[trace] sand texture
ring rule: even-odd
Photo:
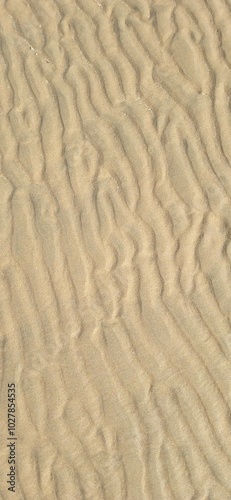
[[[231,34],[231,0],[0,0],[0,384],[0,500],[231,500]],[[9,446],[7,389],[12,382],[16,388],[16,492],[9,491],[7,482]]]

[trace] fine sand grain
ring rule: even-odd
[[[231,86],[231,0],[0,0],[0,384],[0,500],[231,500]],[[10,440],[7,411],[7,384],[16,384],[16,426],[12,448],[16,449],[16,492],[8,491]]]

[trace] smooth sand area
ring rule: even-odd
[[[231,500],[231,129],[231,0],[0,0],[0,391],[0,500]]]

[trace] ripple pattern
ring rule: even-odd
[[[1,421],[5,423],[7,383],[15,380],[17,391],[17,500],[231,500],[231,140],[231,0],[14,0],[1,0],[0,11],[0,239]],[[9,499],[2,465],[0,495],[3,500]],[[1,463],[7,463],[4,443],[1,448]]]

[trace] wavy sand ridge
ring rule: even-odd
[[[227,500],[231,498],[231,427],[230,423],[231,385],[231,328],[230,315],[231,293],[231,144],[230,98],[231,94],[231,0],[7,0],[0,3],[1,48],[0,53],[0,252],[1,278],[0,282],[1,366],[1,421],[6,425],[6,389],[8,382],[15,381],[17,389],[17,499],[32,500],[163,500]],[[5,480],[5,465],[1,465],[1,499],[10,499]],[[1,439],[1,464],[7,463],[4,429]]]

